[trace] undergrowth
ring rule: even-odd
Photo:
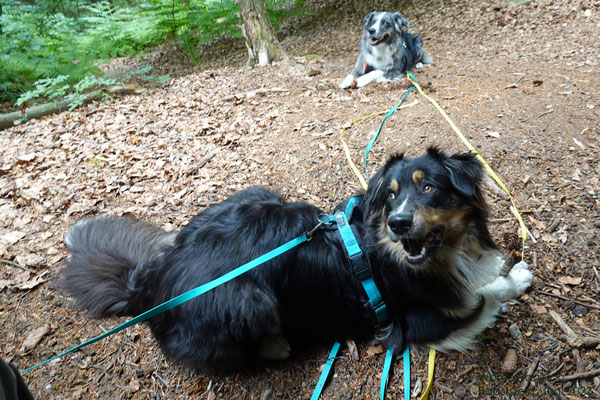
[[[45,0],[33,2],[22,0],[0,0],[1,9],[0,22],[0,102],[12,102],[21,105],[43,100],[55,100],[69,95],[76,99],[81,92],[123,81],[103,76],[97,64],[114,57],[138,55],[149,47],[163,42],[168,38],[175,38],[175,43],[187,52],[194,63],[201,61],[197,47],[222,36],[239,37],[241,21],[237,4],[234,0]],[[301,6],[304,0],[268,0],[267,4],[273,24],[277,28],[282,18],[302,12]],[[165,80],[145,74],[140,74],[147,79]]]

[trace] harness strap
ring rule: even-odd
[[[368,306],[373,312],[376,325],[384,323],[388,320],[388,314],[387,307],[379,290],[374,282],[368,257],[362,252],[351,226],[348,221],[351,216],[354,209],[360,202],[359,197],[354,196],[348,202],[345,212],[339,212],[335,214],[336,222],[347,252],[352,264],[353,271],[359,279],[364,290],[368,298]]]

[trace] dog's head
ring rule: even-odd
[[[409,28],[409,23],[400,12],[391,13],[375,11],[368,14],[365,18],[365,23],[364,28],[370,44],[374,46],[384,43],[391,43],[397,35],[401,35],[403,31],[403,27]]]
[[[407,261],[414,266],[423,265],[433,256],[439,247],[457,245],[474,224],[485,224],[486,208],[478,186],[482,173],[482,165],[471,153],[448,156],[434,148],[430,148],[425,155],[410,160],[401,155],[393,157],[372,177],[366,196],[367,218],[372,244],[383,246],[399,258]]]

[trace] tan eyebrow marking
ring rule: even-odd
[[[393,179],[390,186],[391,190],[395,192],[398,190],[399,186],[399,184],[397,180]]]
[[[412,177],[412,178],[415,183],[417,183],[425,177],[425,173],[421,170],[417,170],[413,172]]]

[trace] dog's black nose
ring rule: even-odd
[[[388,219],[388,225],[392,232],[398,235],[406,234],[410,229],[412,225],[413,217],[409,214],[402,214],[400,215],[393,216]]]
[[[369,35],[373,36],[376,32],[375,29],[372,28],[368,29],[368,31]]]

